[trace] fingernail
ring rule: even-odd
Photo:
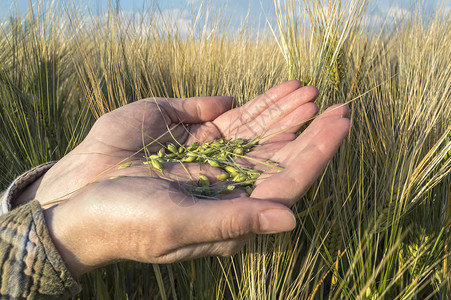
[[[342,116],[340,117],[343,117],[348,118],[350,114],[351,111],[348,105],[344,104],[343,107]]]
[[[296,221],[294,216],[292,212],[287,210],[277,209],[273,209],[264,211],[259,214],[259,221],[260,229],[262,233],[273,233],[284,232],[293,230],[296,225]]]

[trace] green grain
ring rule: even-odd
[[[131,166],[131,163],[128,163],[124,164],[118,167],[118,169],[122,169],[127,168]]]
[[[226,140],[222,138],[220,139],[211,141],[200,144],[197,142],[187,147],[183,146],[176,147],[172,142],[165,145],[155,154],[150,155],[143,164],[152,164],[153,167],[161,172],[165,172],[162,166],[162,162],[198,163],[201,165],[207,164],[213,168],[217,168],[225,172],[216,176],[216,179],[220,182],[233,182],[233,184],[223,185],[212,185],[206,175],[200,174],[196,186],[187,187],[186,190],[197,197],[208,196],[208,200],[212,197],[216,197],[220,194],[228,193],[237,187],[244,189],[248,192],[254,189],[255,182],[262,172],[245,167],[236,162],[235,158],[244,156],[254,148],[259,143],[259,138],[248,141],[242,138],[234,140]]]

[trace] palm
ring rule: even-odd
[[[345,108],[317,119],[300,137],[296,138],[296,133],[306,120],[310,119],[318,111],[313,101],[317,95],[317,89],[310,87],[301,88],[298,81],[290,81],[275,87],[241,107],[232,109],[232,99],[228,97],[205,97],[175,100],[161,99],[145,99],[125,106],[101,117],[96,123],[85,140],[75,149],[48,172],[43,179],[54,186],[59,186],[58,191],[42,188],[38,190],[37,197],[42,203],[71,193],[91,182],[104,180],[114,176],[149,176],[149,171],[142,163],[145,147],[153,153],[168,141],[181,144],[190,144],[196,141],[202,142],[222,137],[229,139],[240,137],[250,139],[261,137],[262,141],[258,149],[249,155],[263,161],[268,160],[278,161],[283,167],[292,166],[284,171],[259,182],[252,196],[257,197],[277,196],[282,203],[293,204],[285,199],[301,194],[319,173],[336,150],[349,128],[347,121],[341,118]],[[302,185],[287,195],[273,194],[271,187],[286,176],[291,180],[302,181]],[[199,171],[197,165],[183,166],[169,163],[166,167],[175,178],[186,178],[185,167],[195,176]],[[305,168],[299,168],[298,161],[305,161],[302,166],[308,166],[311,161],[317,162],[310,173],[302,172]],[[324,152],[313,153],[310,149],[316,149],[322,145],[330,149]],[[133,166],[118,171],[118,165],[130,161]],[[339,126],[330,126],[337,120],[343,124]],[[247,161],[256,168],[261,167],[253,161]]]
[[[317,108],[313,101],[317,95],[316,89],[311,87],[300,88],[300,82],[290,81],[275,87],[241,107],[230,110],[233,99],[225,97],[208,97],[181,100],[145,99],[123,107],[103,116],[96,123],[85,140],[46,173],[37,190],[36,197],[42,203],[58,198],[66,202],[45,210],[51,232],[65,241],[62,249],[69,249],[69,256],[65,256],[73,271],[80,274],[93,267],[119,259],[131,259],[146,262],[168,262],[209,255],[232,255],[252,234],[288,231],[295,227],[295,219],[289,208],[301,196],[317,177],[336,151],[349,129],[349,120],[345,118],[348,110],[347,106],[331,108],[314,120],[300,136],[295,135],[303,124],[317,113]],[[251,196],[235,191],[227,197],[229,201],[202,200],[188,195],[178,183],[186,179],[186,170],[195,176],[200,172],[198,164],[170,164],[163,166],[167,177],[174,176],[176,180],[165,180],[149,175],[149,170],[142,164],[145,147],[153,152],[169,141],[185,145],[219,138],[234,139],[239,137],[249,139],[260,137],[262,142],[241,161],[265,172],[259,161],[273,160],[285,169],[278,173],[267,172],[260,177]],[[67,240],[64,227],[81,230]],[[118,169],[118,165],[131,161],[131,167]],[[107,179],[117,175],[126,175],[112,180]],[[220,172],[215,167],[210,172]],[[98,249],[103,249],[110,253],[103,253]]]
[[[103,149],[108,149],[109,154],[103,158],[116,165],[125,159],[133,164],[131,168],[109,172],[107,176],[150,176],[159,176],[159,172],[151,172],[142,165],[142,155],[136,155],[129,159],[134,153],[145,147],[154,153],[167,142],[189,145],[194,142],[201,142],[219,138],[234,139],[239,137],[249,139],[262,138],[262,146],[250,155],[264,161],[270,159],[274,160],[275,151],[296,138],[295,134],[307,119],[312,117],[317,111],[316,105],[312,101],[317,97],[317,91],[313,86],[300,89],[298,81],[291,81],[273,88],[244,105],[227,111],[233,105],[230,98],[202,98],[187,100],[193,102],[180,105],[180,100],[152,99],[146,99],[129,105],[125,108],[117,110],[107,115],[97,123],[90,134],[101,143]],[[196,177],[200,171],[196,164],[186,164],[182,166],[176,163],[167,163],[163,166],[167,171],[164,176],[181,181],[190,179],[186,172],[187,168],[190,175]],[[214,180],[216,175],[219,171],[213,168],[203,167],[202,172]],[[187,126],[183,123],[194,123]],[[260,168],[258,164],[252,167]]]
[[[142,160],[144,145],[151,151],[157,151],[165,142],[176,140],[180,143],[184,143],[195,136],[202,140],[215,138],[219,134],[210,121],[223,112],[231,108],[233,99],[229,97],[203,97],[177,100],[157,99],[146,99],[130,104],[105,115],[97,121],[84,141],[48,171],[44,177],[43,182],[37,192],[36,197],[42,204],[58,199],[63,200],[76,191],[90,183],[107,179],[117,175],[134,176],[149,176],[148,170],[143,167]],[[126,162],[131,162],[133,167],[119,171],[117,167]],[[184,122],[194,123],[186,128]],[[198,111],[198,107],[202,107],[202,111]]]
[[[348,106],[338,105],[332,106],[323,114],[314,120],[306,130],[297,138],[296,133],[317,111],[316,105],[311,102],[317,95],[316,89],[308,87],[292,91],[289,86],[279,85],[241,107],[225,113],[213,121],[216,126],[226,138],[235,138],[239,137],[251,139],[261,137],[260,147],[247,155],[253,159],[244,159],[240,162],[268,173],[262,176],[257,182],[257,186],[251,196],[255,198],[276,200],[290,207],[308,189],[321,172],[337,150],[341,142],[348,133],[350,124],[346,117],[349,111]],[[278,162],[285,170],[274,175],[275,170],[260,163],[268,160]]]
[[[350,121],[346,117],[349,112],[349,107],[341,105],[335,105],[328,109],[311,123],[306,130],[301,133],[298,137],[291,137],[287,131],[284,137],[275,137],[262,144],[261,147],[250,153],[249,156],[257,159],[249,160],[245,162],[257,170],[267,171],[267,174],[262,175],[256,183],[256,187],[251,196],[255,198],[267,199],[271,199],[291,207],[307,190],[313,183],[336,152],[339,146],[349,131]],[[283,171],[276,173],[274,168],[261,164],[260,161],[270,160],[279,163],[280,167],[284,168]]]

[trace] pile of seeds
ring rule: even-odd
[[[257,144],[259,139],[248,141],[241,138],[231,141],[222,138],[201,144],[196,142],[187,147],[181,145],[178,147],[171,143],[168,143],[164,146],[155,154],[147,156],[144,164],[151,164],[153,167],[164,175],[164,171],[162,163],[167,162],[192,163],[206,164],[224,171],[216,177],[220,183],[211,184],[208,178],[202,174],[199,175],[199,180],[192,185],[187,185],[185,188],[187,192],[201,198],[217,198],[220,194],[229,193],[237,187],[240,187],[246,190],[251,195],[255,182],[262,172],[241,165],[236,162],[236,157],[241,157],[252,150]]]

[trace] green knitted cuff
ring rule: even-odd
[[[63,299],[80,292],[81,286],[71,275],[54,245],[49,234],[41,207],[38,201],[34,200],[0,217],[0,258],[2,262],[0,269],[0,298],[35,299]]]

